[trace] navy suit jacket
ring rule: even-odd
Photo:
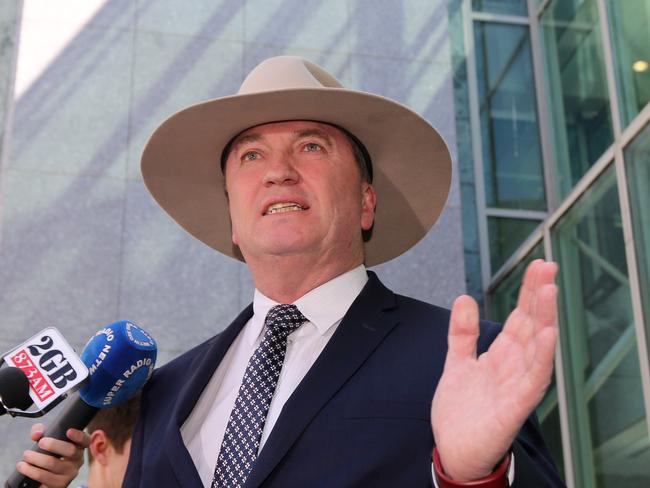
[[[442,371],[446,353],[449,310],[395,294],[383,286],[372,272],[370,279],[343,319],[330,341],[285,405],[244,487],[311,487],[432,487],[431,455],[434,444],[430,422],[431,400]],[[223,332],[179,357],[156,371],[143,392],[140,418],[135,429],[124,487],[201,487],[201,481],[181,436],[180,429],[234,339],[252,315],[252,306],[248,306]],[[516,487],[564,486],[556,472],[533,417],[527,421],[514,444]],[[483,322],[478,351],[484,351],[500,330],[497,325]]]

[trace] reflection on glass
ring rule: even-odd
[[[535,99],[535,93],[528,28],[523,26],[494,23],[475,22],[474,26],[483,152],[486,205],[493,207],[540,210],[546,210],[542,162]]]
[[[488,231],[490,247],[490,256],[491,268],[493,275],[513,253],[529,236],[538,226],[540,222],[536,220],[518,219],[495,217],[488,217]]]
[[[638,488],[650,486],[650,453],[629,287],[621,219],[614,168],[612,165],[576,203],[552,231],[554,254],[560,265],[560,328],[562,339],[576,486],[606,488]]]
[[[632,142],[626,149],[624,155],[626,166],[629,194],[631,207],[633,230],[643,305],[647,335],[650,339],[650,125],[648,125]]]
[[[472,0],[472,7],[474,11],[478,11],[499,14],[522,15],[527,15],[527,4],[526,0]]]
[[[597,4],[596,0],[553,0],[543,14],[541,22],[546,63],[546,72],[548,91],[551,97],[550,104],[551,122],[553,126],[555,156],[557,163],[557,183],[559,196],[564,197],[613,141],[613,136]]]
[[[622,122],[624,126],[628,124],[650,100],[650,27],[650,0],[607,0],[608,13],[612,42],[616,61],[618,89]]]

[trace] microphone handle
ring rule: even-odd
[[[81,430],[85,428],[95,415],[99,409],[89,405],[80,398],[78,392],[70,396],[68,404],[64,410],[44,433],[43,437],[51,437],[70,442],[66,435],[67,430],[70,428]],[[38,488],[41,483],[33,480],[15,470],[5,483],[5,488]],[[32,446],[31,450],[57,457],[56,455],[42,449],[36,443]]]

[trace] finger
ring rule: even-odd
[[[544,326],[556,321],[557,309],[557,287],[555,284],[555,277],[558,269],[556,264],[552,262],[544,263],[538,272],[537,287],[531,305],[530,313],[535,331]],[[544,292],[545,288],[548,291]]]
[[[51,488],[66,487],[74,477],[55,474],[30,464],[24,461],[22,461],[17,463],[16,468],[18,472],[29,478],[43,484],[38,488]]]
[[[32,440],[36,442],[37,441],[43,436],[45,425],[41,423],[37,423],[32,426],[31,429],[30,435]]]
[[[536,330],[544,327],[557,326],[557,303],[558,287],[554,284],[550,283],[541,287],[538,294],[537,303],[537,314],[535,318]]]
[[[74,443],[81,448],[87,448],[90,443],[90,436],[83,431],[71,428],[66,431],[67,437]]]
[[[528,344],[533,336],[534,330],[534,324],[529,314],[525,313],[520,308],[515,308],[508,317],[505,323],[499,338],[504,337],[509,338],[512,342],[524,347]]]
[[[543,329],[548,327],[557,328],[557,286],[554,284],[546,284],[539,288],[536,294],[537,307],[538,312],[536,316],[527,315],[516,309],[509,316],[503,330],[502,335],[506,335],[521,347],[525,349],[525,364],[527,369],[531,368],[533,362],[536,354],[538,336]]]
[[[544,299],[540,304],[540,295],[542,288],[554,282],[558,266],[553,262],[545,262],[541,260],[534,260],[526,271],[520,292],[518,306],[507,319],[504,329],[505,334],[509,336],[518,343],[523,345],[527,344],[543,324],[549,324],[548,319],[539,319],[550,315],[556,315],[557,306],[554,300]]]
[[[477,341],[479,336],[479,315],[478,306],[475,300],[467,295],[464,295],[457,298],[452,306],[448,338],[448,348],[447,361],[469,358],[476,358]]]
[[[38,445],[41,449],[61,457],[71,458],[78,456],[79,452],[82,452],[82,448],[71,442],[61,440],[50,437],[44,437],[39,440]]]
[[[528,377],[529,377],[527,384],[528,390],[526,393],[528,403],[534,408],[541,400],[549,384],[553,370],[554,364],[554,358],[556,347],[558,332],[557,328],[549,327],[542,330],[538,335],[536,339],[536,344],[535,353]]]
[[[55,474],[63,474],[67,469],[66,462],[60,458],[43,453],[35,452],[37,451],[28,450],[23,452],[23,460],[33,466]]]
[[[533,295],[538,272],[543,260],[537,258],[528,265],[523,276],[518,298],[517,307],[518,308],[525,313],[528,313]]]

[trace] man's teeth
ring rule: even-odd
[[[303,210],[303,207],[298,204],[291,202],[284,202],[282,203],[277,203],[269,206],[266,213],[269,214],[288,212],[292,211]]]

